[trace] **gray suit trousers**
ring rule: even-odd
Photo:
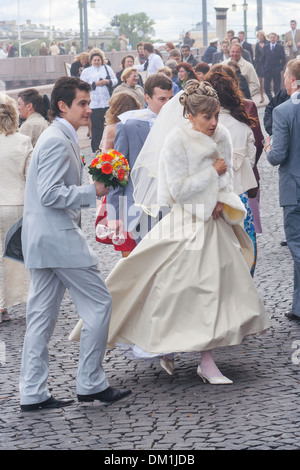
[[[109,386],[103,369],[102,363],[106,348],[111,309],[111,298],[101,274],[96,266],[83,268],[52,268],[30,269],[31,281],[28,296],[26,319],[28,324],[24,342],[20,379],[20,404],[31,404],[41,402],[48,399],[50,395],[47,389],[47,382],[49,366],[48,344],[52,336],[59,312],[62,299],[67,288],[76,307],[79,316],[83,321],[83,328],[81,336],[77,381],[77,394],[83,394],[98,393]]]
[[[284,222],[284,227],[287,244],[290,250],[294,263],[294,290],[293,297],[292,310],[293,314],[300,317],[300,205],[283,206]]]

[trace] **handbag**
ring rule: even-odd
[[[23,218],[21,218],[13,224],[8,231],[6,235],[5,242],[3,257],[22,263],[24,263],[22,248],[22,240],[21,236],[22,232],[22,224]]]
[[[113,87],[111,82],[111,78],[108,71],[107,67],[105,65],[106,74],[107,74],[105,78],[105,79],[110,81],[110,84],[106,86],[111,97],[113,91]],[[95,82],[92,82],[91,87],[92,85],[92,87],[93,92],[96,88],[96,86]]]
[[[250,198],[255,198],[258,192],[260,186],[259,181],[260,178],[259,177],[258,171],[256,165],[253,167],[253,171],[256,178],[257,183],[257,187],[253,188],[252,188],[247,191],[249,199]]]
[[[102,198],[102,204],[98,213],[95,223],[95,230],[97,226],[97,225],[101,223],[102,225],[107,226],[107,215],[106,200],[106,196]],[[107,244],[112,244],[112,238],[108,236],[109,237],[104,238],[100,238],[96,236],[96,241],[100,243]]]
[[[110,84],[108,85],[106,85],[109,92],[110,96],[112,95],[113,89],[111,82],[111,78],[108,71],[107,67],[105,65],[106,74],[107,72],[106,79],[110,81]]]

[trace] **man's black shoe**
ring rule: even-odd
[[[131,394],[131,390],[130,389],[126,390],[127,389],[120,390],[116,388],[109,387],[103,391],[97,393],[85,395],[77,395],[78,399],[78,401],[83,402],[93,402],[94,400],[98,400],[100,401],[108,404],[113,403],[126,397]]]
[[[71,399],[69,400],[58,400],[54,399],[51,395],[51,397],[45,401],[38,403],[33,404],[21,405],[21,410],[25,412],[30,411],[37,411],[43,409],[48,409],[59,408],[63,407],[68,406],[74,402],[75,401]]]
[[[292,313],[294,312],[290,311],[286,313],[285,312],[285,316],[290,319],[293,320],[295,320],[300,321],[300,316],[298,316]]]
[[[285,241],[283,241],[279,244],[282,246],[287,246],[287,242]]]

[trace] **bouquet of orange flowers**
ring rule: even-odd
[[[91,175],[94,181],[103,182],[106,187],[111,186],[115,188],[119,186],[124,187],[128,184],[129,176],[129,167],[128,162],[124,156],[120,153],[112,149],[105,153],[100,153],[96,154],[96,157],[88,168]]]

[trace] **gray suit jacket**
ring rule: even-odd
[[[279,165],[279,191],[280,205],[282,206],[299,204],[300,196],[300,140],[300,94],[294,94],[289,100],[276,107],[273,111],[273,134],[272,149],[267,155],[268,161],[274,166]]]
[[[118,123],[116,127],[116,134],[114,142],[114,149],[122,153],[128,161],[130,169],[132,169],[147,137],[150,130],[149,122],[131,119],[124,124]],[[142,209],[134,206],[133,191],[133,185],[130,177],[128,185],[124,188],[119,187],[115,189],[111,188],[107,198],[107,216],[108,220],[116,220],[122,217],[124,224],[125,231],[133,231],[139,221]],[[125,205],[127,202],[127,211],[121,216],[119,208],[119,197],[126,197],[128,202],[124,201]]]
[[[83,164],[80,157],[79,147],[75,141],[69,129],[62,122],[54,121],[52,125],[42,133],[35,147],[29,167],[26,184],[22,233],[22,243],[24,260],[26,268],[36,268],[59,267],[69,268],[74,267],[85,267],[99,264],[97,257],[88,247],[80,227],[80,220],[81,208],[96,207],[96,193],[94,185],[81,186],[83,171]]]

